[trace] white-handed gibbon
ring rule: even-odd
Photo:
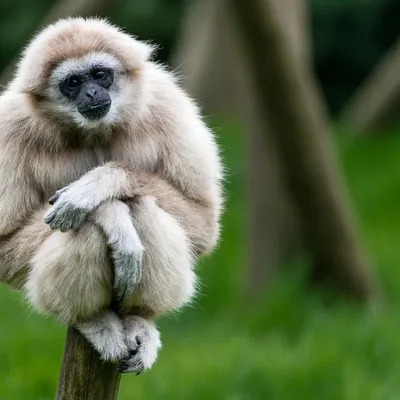
[[[174,74],[151,60],[153,47],[132,37],[104,20],[72,18],[56,22],[39,33],[24,50],[14,78],[0,97],[0,280],[25,293],[35,308],[79,329],[98,351],[104,360],[117,361],[120,372],[140,372],[153,364],[161,344],[154,320],[157,316],[173,311],[190,301],[196,290],[195,263],[198,257],[214,249],[219,236],[219,222],[222,205],[222,168],[218,150],[213,134],[203,121],[195,103],[179,86]]]

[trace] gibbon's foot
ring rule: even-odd
[[[118,363],[117,370],[122,373],[136,373],[137,376],[143,371],[150,368],[156,360],[158,351],[161,346],[160,335],[153,322],[144,319],[140,317],[132,316],[125,319],[124,324],[125,339],[128,347],[129,355],[120,359]]]

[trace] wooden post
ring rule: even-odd
[[[99,355],[79,332],[75,328],[68,327],[63,357],[60,372],[58,386],[56,396],[56,400],[117,400],[120,379],[121,375],[117,371],[116,364],[110,363],[105,363],[100,360]]]

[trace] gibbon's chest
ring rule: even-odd
[[[81,150],[71,150],[63,153],[55,154],[39,154],[35,161],[33,170],[34,178],[45,197],[53,194],[57,190],[62,188],[74,181],[90,170],[103,163],[103,154],[99,155],[97,151]]]
[[[146,139],[134,142],[115,143],[111,146],[107,148],[91,148],[75,150],[71,150],[55,155],[42,155],[37,158],[33,170],[35,179],[45,196],[50,196],[56,191],[77,180],[83,175],[94,168],[105,164],[108,162],[120,162],[130,166],[135,170],[148,171],[153,171],[157,163],[159,156],[159,148],[156,142]]]
[[[142,171],[153,172],[161,156],[161,145],[157,139],[157,137],[147,135],[142,137],[137,137],[129,141],[120,141],[115,143],[110,149],[110,157],[109,161],[121,162],[132,167],[132,169]]]

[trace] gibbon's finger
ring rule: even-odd
[[[64,219],[63,213],[61,212],[59,204],[58,204],[54,206],[45,214],[44,218],[44,222],[49,225],[52,230],[59,230],[60,226]]]
[[[117,367],[118,372],[123,373],[136,373],[136,375],[138,375],[142,373],[144,369],[143,361],[139,360],[133,360],[130,358],[124,358],[119,361]]]
[[[60,226],[60,231],[64,233],[64,232],[68,232],[67,231],[72,229],[73,227],[73,221],[68,221],[66,222]]]
[[[125,296],[127,288],[127,286],[125,285],[123,286],[121,285],[116,288],[113,289],[116,291],[116,298],[118,303],[122,302]]]
[[[57,200],[59,199],[60,195],[60,193],[55,192],[57,193],[53,195],[48,201],[50,205],[54,205]]]
[[[54,208],[51,208],[51,209],[47,211],[48,212],[44,215],[43,219],[46,224],[50,224],[52,220],[53,220],[56,215],[56,212]]]
[[[120,302],[127,298],[130,298],[133,294],[137,286],[141,279],[142,258],[142,254],[125,254],[123,255],[114,255],[115,278],[114,287],[114,291],[116,294],[117,301]]]
[[[125,297],[127,290],[127,282],[122,281],[116,274],[114,284],[113,290],[115,294],[115,296],[117,303],[121,303]]]
[[[56,191],[54,195],[48,200],[49,204],[54,205],[55,202],[59,199],[61,194],[67,190],[71,185],[68,185]]]

